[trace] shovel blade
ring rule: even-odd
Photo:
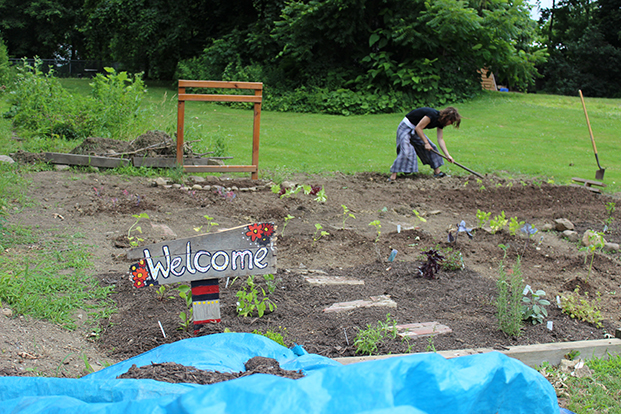
[[[596,179],[598,180],[602,180],[604,176],[605,170],[606,169],[601,169],[596,172]]]

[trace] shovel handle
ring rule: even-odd
[[[481,178],[482,180],[484,177],[484,176],[458,163],[453,160],[453,163],[458,166],[471,173]],[[448,158],[432,148],[431,151],[440,156],[443,158],[448,160]]]
[[[588,116],[587,110],[585,104],[582,92],[579,89],[579,93],[581,100],[585,116],[586,119],[589,132],[592,143],[593,149],[595,153],[596,158],[597,156],[597,150],[593,135],[592,130]],[[598,164],[599,166],[599,161]]]

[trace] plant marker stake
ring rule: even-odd
[[[344,331],[345,337],[347,345],[349,346],[349,343],[346,331],[345,327],[344,329],[343,327]]]
[[[393,262],[398,252],[396,249],[393,249],[388,259],[389,262]]]
[[[225,288],[228,288],[229,280],[231,278],[227,277],[225,285]]]
[[[158,324],[160,328],[164,338],[166,338],[166,335],[162,325],[160,321],[158,319]]]
[[[397,225],[397,233],[401,233],[401,225]]]
[[[547,329],[551,331],[553,330],[553,321],[547,321]]]

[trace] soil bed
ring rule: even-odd
[[[269,296],[278,308],[262,317],[239,317],[236,313],[236,294],[244,281],[220,279],[221,322],[203,326],[198,335],[230,331],[236,332],[271,331],[283,334],[286,345],[300,344],[309,352],[331,357],[356,356],[354,341],[359,331],[388,320],[401,324],[437,322],[450,328],[451,332],[407,341],[390,338],[379,344],[377,354],[487,347],[502,349],[510,346],[603,338],[620,326],[621,284],[621,254],[596,252],[589,276],[589,263],[577,243],[568,242],[555,230],[539,232],[529,239],[510,235],[507,230],[492,234],[477,228],[472,241],[461,232],[454,243],[447,243],[448,230],[464,219],[468,227],[476,227],[476,210],[516,217],[540,229],[561,217],[571,220],[581,236],[585,229],[601,231],[607,217],[606,202],[619,202],[619,197],[595,194],[585,189],[521,180],[485,179],[485,190],[466,177],[433,178],[424,174],[399,178],[395,184],[386,183],[387,175],[372,173],[349,175],[299,176],[292,180],[297,184],[322,185],[328,198],[323,204],[302,193],[282,198],[270,191],[271,182],[244,178],[208,177],[195,180],[196,187],[152,186],[152,179],[70,171],[32,173],[28,196],[35,202],[10,217],[11,222],[39,228],[42,242],[52,229],[65,234],[83,233],[92,247],[93,275],[101,285],[115,285],[113,297],[119,310],[105,322],[99,338],[80,347],[93,352],[97,361],[115,362],[140,354],[160,345],[194,336],[193,329],[180,329],[180,313],[185,310],[185,302],[169,284],[163,297],[153,288],[135,289],[129,279],[127,231],[136,220],[132,215],[146,212],[150,218],[141,222],[143,245],[194,236],[207,229],[207,215],[217,224],[211,231],[262,221],[277,223],[278,271],[276,275],[276,290]],[[545,324],[526,324],[518,338],[499,332],[496,312],[498,268],[504,254],[499,245],[508,246],[505,262],[510,268],[520,256],[523,278],[534,290],[542,289],[553,304],[547,307],[553,330],[549,331]],[[601,295],[602,328],[569,318],[555,306],[555,297],[573,291],[578,284],[583,291]],[[423,262],[422,252],[432,248],[462,252],[464,269],[451,271],[440,270],[434,279],[423,279],[417,269]],[[29,375],[32,362],[15,356],[19,350],[6,344],[19,340],[4,335],[4,346],[12,356],[0,359],[0,374]],[[397,306],[360,308],[344,312],[323,312],[334,303],[363,300],[387,294]],[[53,377],[61,357],[50,347],[40,354],[39,371]],[[621,209],[617,208],[605,236],[608,242],[621,243]],[[363,284],[347,285],[313,285],[308,279],[316,276],[349,278]],[[316,223],[330,234],[317,239]],[[387,261],[393,248],[399,251],[393,263]],[[354,216],[344,221],[343,204]],[[381,226],[378,238],[378,227],[369,224],[379,219]],[[45,358],[52,360],[50,368],[43,368]],[[413,209],[427,220],[418,220]],[[80,375],[74,371],[67,371],[66,376]]]

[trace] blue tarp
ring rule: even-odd
[[[0,413],[122,413],[126,414],[165,413],[359,413],[433,414],[490,413],[559,414],[560,410],[554,389],[542,375],[520,362],[497,352],[447,359],[437,354],[417,354],[345,365],[321,356],[287,349],[260,335],[237,333],[226,333],[193,338],[162,346],[79,379],[20,377],[0,377]],[[173,384],[151,380],[115,379],[135,364],[140,367],[154,363],[172,362],[201,369],[234,372],[245,371],[244,362],[255,356],[275,358],[284,370],[304,370],[306,377],[295,380],[263,374],[257,374],[211,385]]]

